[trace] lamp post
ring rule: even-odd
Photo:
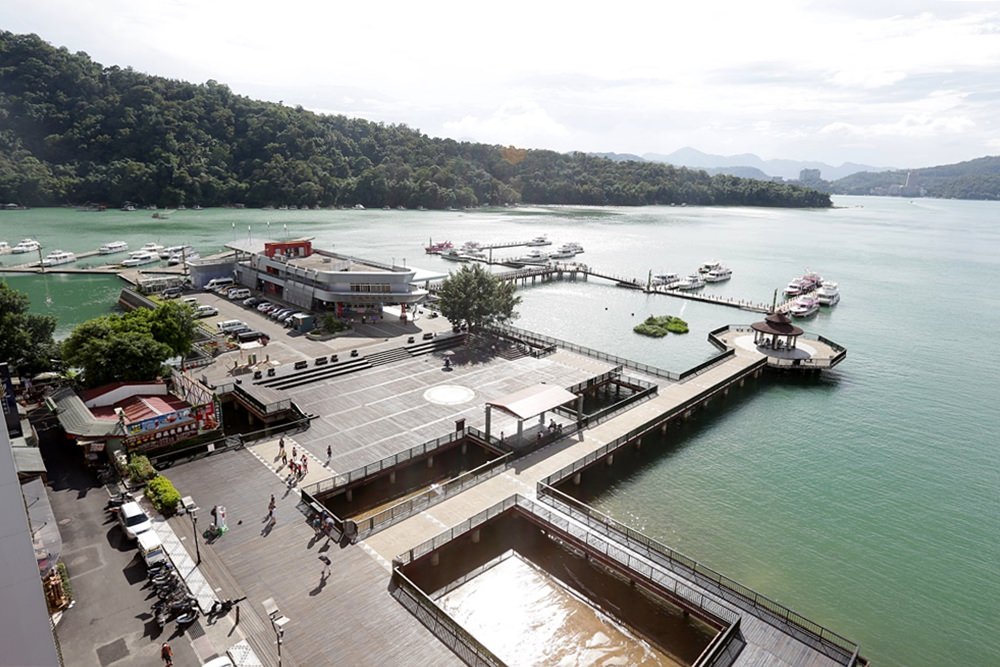
[[[198,539],[197,524],[197,516],[195,510],[191,510],[189,513],[191,518],[194,534],[194,541],[196,549],[196,564],[200,564],[200,548]]]

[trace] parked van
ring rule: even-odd
[[[201,318],[210,317],[218,315],[218,311],[215,307],[208,305],[199,305],[195,310],[194,316],[197,318]]]
[[[251,291],[247,288],[233,288],[228,291],[227,295],[228,299],[233,300],[239,300],[249,298],[251,295]]]
[[[166,560],[166,556],[160,539],[153,530],[148,530],[138,534],[138,549],[144,560],[147,566]]]
[[[245,323],[239,320],[226,320],[221,322],[217,323],[217,330],[222,333],[228,333],[232,330],[248,326]]]
[[[204,287],[204,291],[215,291],[224,287],[232,287],[235,283],[232,278],[213,278]]]
[[[253,330],[249,330],[247,331],[238,333],[236,337],[239,343],[245,343],[258,340],[267,336],[264,332]]]

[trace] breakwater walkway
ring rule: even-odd
[[[649,284],[649,281],[618,275],[597,269],[589,265],[577,262],[550,262],[548,263],[495,273],[499,280],[522,286],[534,285],[555,280],[585,280],[589,278],[598,278],[612,283],[619,287],[641,291],[650,294],[657,294],[735,308],[749,312],[766,313],[771,312],[771,304],[751,300],[717,295],[688,292]],[[440,282],[430,284],[430,291],[434,294],[440,287]],[[504,265],[504,262],[483,262],[492,265]],[[780,307],[787,308],[791,302],[787,302]]]

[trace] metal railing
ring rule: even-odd
[[[337,474],[330,478],[302,487],[314,496],[345,486],[383,471],[391,469],[405,462],[429,453],[451,444],[468,436],[471,431],[479,431],[470,427],[466,428],[460,431],[455,431],[367,465],[345,473]]]
[[[357,538],[361,539],[387,527],[416,513],[441,502],[506,470],[513,456],[513,452],[509,452],[498,458],[491,460],[444,483],[437,485],[364,519],[354,520],[357,527]]]
[[[755,372],[766,364],[766,359],[762,358],[735,375],[727,377],[640,426],[633,429],[609,442],[582,458],[546,477],[544,483],[548,485],[555,486],[575,473],[584,469],[621,447],[625,446],[672,419],[695,407],[733,383]]]
[[[857,644],[796,613],[780,604],[645,535],[554,488],[543,480],[537,486],[538,497],[580,522],[633,550],[641,552],[644,557],[692,579],[699,587],[709,590],[720,598],[749,610],[767,622],[783,623],[794,628],[792,635],[845,665],[850,665],[857,661]]]
[[[391,594],[433,634],[456,654],[463,662],[473,667],[505,667],[505,663],[487,648],[442,609],[401,572],[395,567],[392,578],[393,589]]]
[[[746,642],[741,633],[741,622],[739,618],[731,624],[720,634],[715,637],[693,664],[692,667],[727,667],[733,664],[741,651],[745,647]]]
[[[768,356],[768,366],[780,368],[789,368],[800,367],[821,369],[831,368],[839,363],[846,357],[847,351],[845,347],[821,335],[808,333],[803,333],[798,337],[809,340],[820,342],[830,347],[835,353],[832,357],[825,359],[786,359],[779,357]],[[741,333],[749,333],[753,331],[751,327],[744,325],[735,325],[731,324],[712,330],[709,334],[709,341],[719,349],[729,349],[731,353],[735,351],[721,339],[721,335],[728,332]]]
[[[507,337],[524,342],[535,347],[545,347],[554,346],[586,356],[627,368],[653,376],[675,381],[680,380],[680,374],[669,371],[650,365],[630,360],[566,341],[507,325],[493,325],[487,329],[498,335]]]

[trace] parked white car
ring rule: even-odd
[[[139,534],[148,531],[152,529],[152,524],[148,516],[137,503],[133,501],[124,503],[120,508],[118,514],[119,523],[126,538],[130,540],[136,540]]]

